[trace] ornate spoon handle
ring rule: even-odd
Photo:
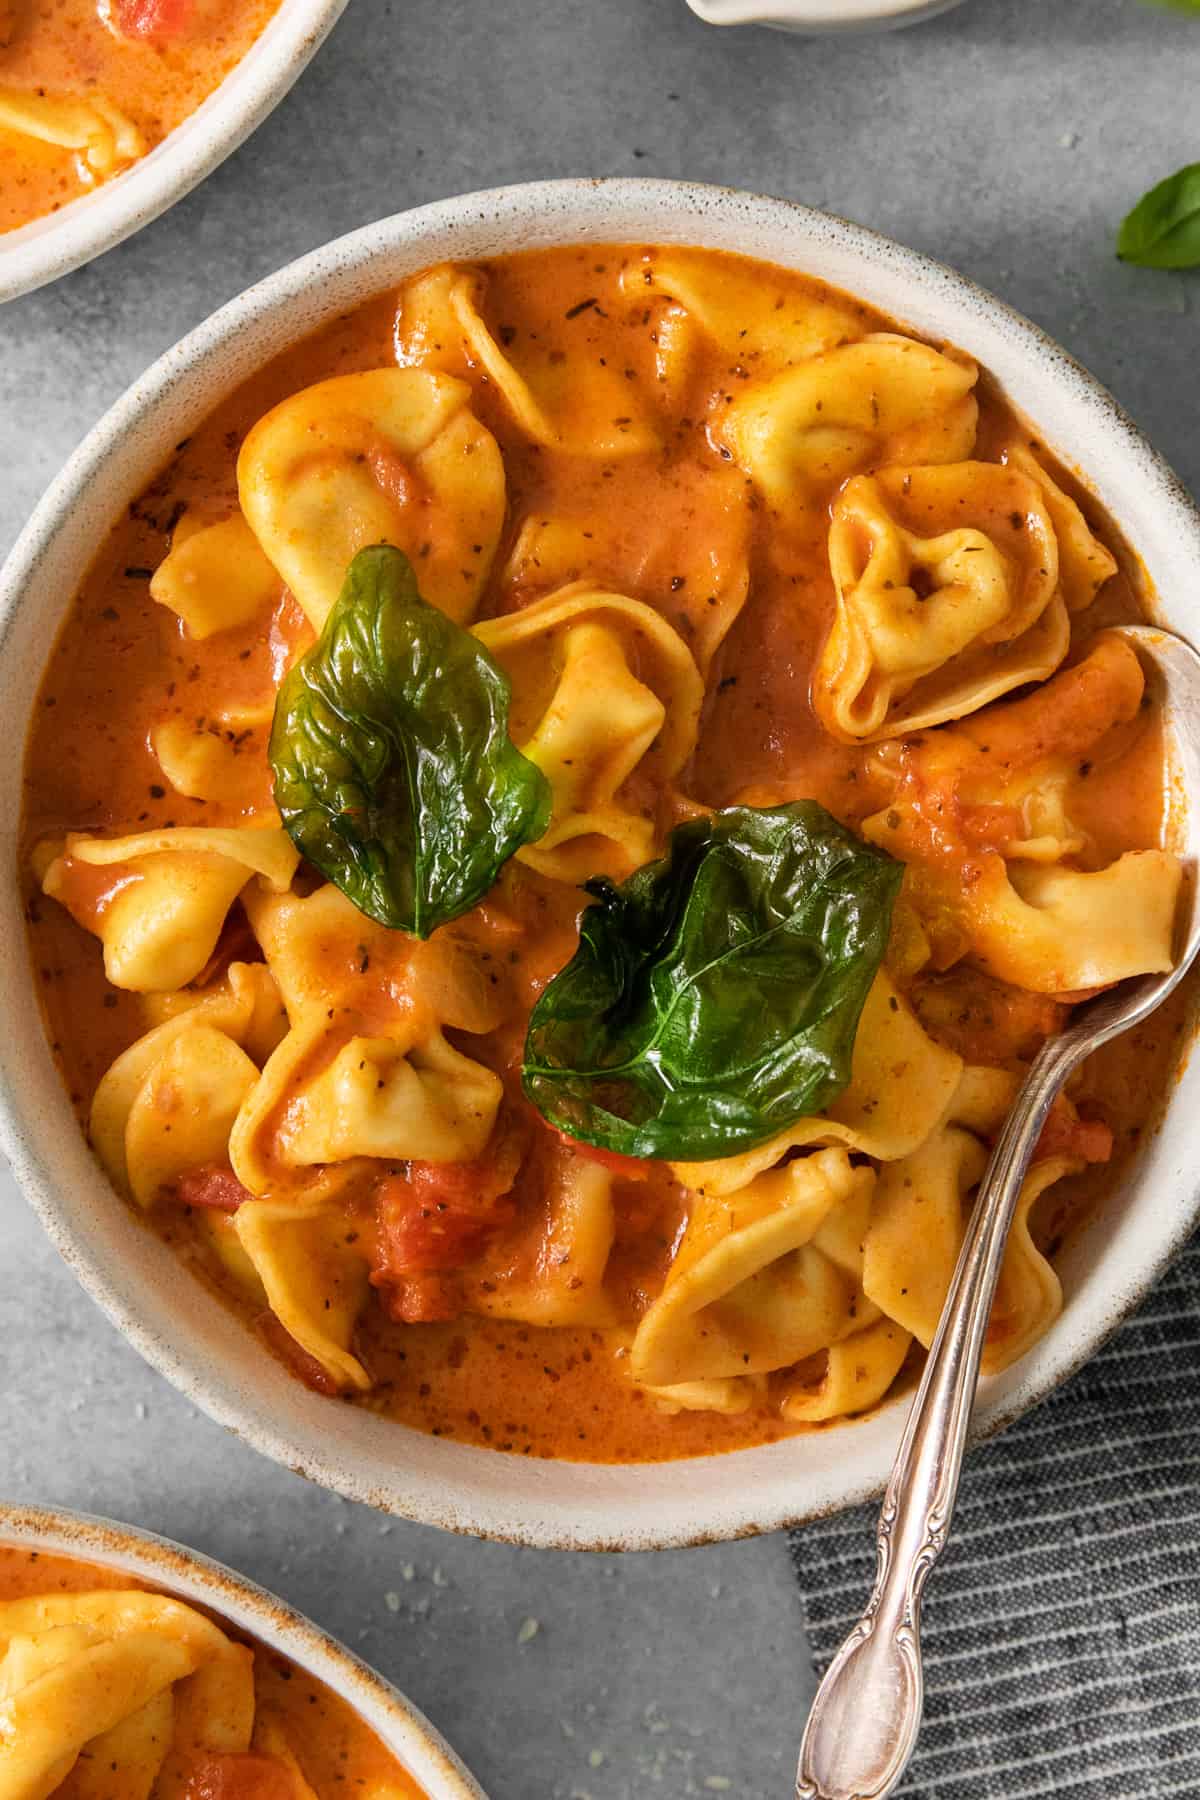
[[[877,1576],[867,1608],[830,1665],[814,1701],[801,1744],[795,1800],[880,1800],[893,1792],[911,1756],[921,1720],[923,1691],[919,1629],[923,1586],[948,1537],[986,1332],[1004,1251],[1026,1170],[1053,1100],[1083,1049],[1068,1034],[1049,1040],[1032,1065],[989,1161],[916,1397],[913,1402],[877,1523]]]

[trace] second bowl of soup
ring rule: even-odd
[[[302,1617],[237,1574],[178,1546],[125,1526],[75,1514],[0,1504],[0,1677],[6,1702],[1,1769],[7,1794],[165,1800],[333,1800],[347,1791],[399,1800],[483,1800],[481,1791],[431,1725],[385,1681]]]
[[[267,282],[191,338],[109,417],[44,506],[8,576],[20,604],[5,667],[34,675],[19,849],[32,981],[11,951],[38,1080],[18,1097],[26,1181],[87,1281],[157,1362],[261,1446],[362,1497],[444,1523],[547,1542],[657,1542],[773,1524],[869,1490],[887,1464],[902,1396],[934,1331],[975,1187],[1026,1062],[1086,994],[1170,963],[1182,867],[1173,852],[1170,746],[1140,663],[1113,626],[1149,616],[1164,578],[1197,555],[1194,513],[1106,396],[997,302],[865,233],[782,204],[654,184],[558,185],[453,203],[371,229]],[[1190,1192],[1157,1213],[1151,1198],[1184,1129],[1178,1103],[1155,1130],[1186,1027],[1187,1001],[1092,1061],[1052,1115],[1024,1192],[985,1355],[984,1424],[1011,1416],[1087,1351],[1187,1228]],[[76,1113],[51,1175],[42,1133]],[[49,618],[32,596],[51,579],[72,601]]]
[[[339,15],[346,0],[61,0],[53,8],[26,0],[0,0],[0,302],[37,287],[110,248],[165,210],[228,155],[286,93]]]

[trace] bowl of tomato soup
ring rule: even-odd
[[[313,1624],[240,1575],[192,1551],[131,1527],[55,1509],[5,1505],[0,1506],[0,1661],[6,1672],[5,1772],[24,1778],[19,1791],[66,1792],[102,1757],[113,1791],[157,1791],[202,1800],[284,1800],[301,1793],[323,1800],[352,1788],[408,1800],[482,1800],[482,1791],[431,1724],[393,1687]],[[49,1660],[55,1680],[40,1679]]]
[[[19,854],[5,890],[3,1124],[17,1177],[84,1285],[156,1367],[260,1450],[360,1500],[452,1529],[562,1547],[650,1547],[775,1528],[866,1496],[883,1481],[988,1153],[1029,1058],[1088,992],[1170,962],[1182,886],[1171,741],[1146,672],[1116,626],[1152,617],[1186,634],[1200,528],[1189,498],[1103,390],[1032,326],[955,274],[853,225],[779,201],[674,183],[565,181],[465,197],[382,222],[297,262],[217,314],[135,384],[70,461],[4,569],[0,685],[28,746],[5,774],[6,829]],[[994,1432],[1072,1371],[1135,1302],[1192,1225],[1187,995],[1073,1083],[1038,1145],[992,1319],[977,1424]]]
[[[173,204],[241,143],[283,97],[339,16],[346,0],[70,0],[50,9],[27,0],[8,0],[0,9],[0,302],[36,288],[114,246]]]

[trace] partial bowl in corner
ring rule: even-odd
[[[348,0],[285,0],[241,60],[204,102],[147,154],[120,173],[57,210],[0,235],[0,304],[32,291],[85,264],[153,221],[206,177],[256,129],[286,95],[339,18]]]
[[[487,1800],[481,1788],[428,1720],[387,1681],[302,1615],[236,1572],[189,1549],[129,1526],[68,1511],[0,1502],[0,1549],[66,1559],[128,1577],[132,1583],[201,1609],[289,1662],[331,1692],[353,1716],[355,1724],[366,1727],[416,1786],[404,1785],[405,1794],[419,1790],[426,1800]]]
[[[723,26],[757,24],[795,33],[813,35],[843,32],[885,31],[913,24],[956,7],[962,0],[687,0],[691,10],[707,23]]]
[[[307,256],[235,299],[163,357],[95,427],[42,501],[0,577],[0,710],[22,738],[63,613],[110,526],[215,404],[270,357],[358,304],[434,264],[559,245],[674,244],[740,253],[802,272],[862,298],[919,336],[953,344],[977,357],[1046,445],[1073,465],[1121,527],[1161,604],[1162,622],[1193,638],[1199,631],[1200,515],[1163,462],[1094,379],[1030,323],[959,275],[865,229],[785,201],[678,182],[580,179],[520,186],[452,199],[376,223]],[[693,1462],[623,1465],[542,1461],[419,1433],[362,1408],[334,1404],[297,1383],[199,1282],[179,1281],[176,1256],[119,1202],[84,1142],[44,1036],[27,950],[15,869],[0,888],[0,1133],[19,1181],[81,1282],[140,1351],[195,1402],[267,1455],[353,1498],[441,1527],[550,1548],[652,1548],[775,1530],[862,1500],[882,1487],[903,1421],[903,1399],[847,1423]],[[1183,1065],[1160,1130],[1147,1134],[1126,1183],[1103,1201],[1057,1263],[1066,1298],[1059,1322],[1027,1355],[984,1385],[976,1415],[978,1433],[994,1432],[1032,1406],[1086,1359],[1141,1297],[1197,1221],[1194,1118],[1200,1105],[1200,1058]],[[8,758],[0,783],[0,833],[15,844],[23,792],[20,759]]]

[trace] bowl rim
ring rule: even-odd
[[[93,260],[152,222],[200,183],[260,125],[286,95],[335,24],[349,0],[283,0],[265,27],[217,87],[146,155],[113,178],[76,196],[60,209],[0,235],[0,304],[27,294]]]
[[[403,1693],[329,1633],[273,1593],[218,1560],[142,1528],[66,1508],[0,1501],[0,1548],[32,1549],[118,1569],[187,1601],[198,1602],[324,1682],[373,1731],[434,1800],[488,1800],[483,1790],[439,1731]]]
[[[958,6],[963,0],[686,0],[692,11],[707,23],[723,27],[743,25],[766,25],[802,34],[830,34],[885,30],[917,23]]]
[[[1176,592],[1192,592],[1200,565],[1200,513],[1171,470],[1101,385],[1035,325],[954,270],[863,227],[787,200],[675,181],[571,178],[457,196],[365,226],[294,261],[219,309],[136,380],[80,445],[42,499],[0,573],[0,686],[26,591],[108,461],[128,464],[140,423],[158,431],[189,418],[187,394],[209,379],[209,398],[192,409],[198,418],[241,377],[234,358],[296,341],[361,294],[385,292],[405,272],[455,254],[468,258],[539,243],[674,243],[731,249],[772,233],[772,248],[748,252],[800,270],[820,259],[819,277],[868,299],[909,329],[962,344],[1009,387],[1030,379],[1061,414],[1058,431],[1045,431],[1034,408],[1019,405],[1052,444],[1086,445],[1095,459],[1093,486],[1137,545],[1139,524]],[[443,1528],[538,1547],[602,1549],[661,1548],[738,1537],[798,1524],[874,1496],[883,1486],[903,1421],[902,1399],[861,1418],[771,1445],[686,1462],[627,1465],[547,1463],[431,1438],[389,1422],[386,1456],[369,1432],[384,1423],[357,1409],[353,1433],[281,1371],[259,1371],[252,1393],[236,1381],[236,1355],[212,1350],[223,1329],[206,1321],[203,1348],[186,1354],[164,1320],[149,1277],[99,1253],[83,1199],[71,1192],[67,1169],[112,1195],[73,1129],[74,1148],[37,1118],[28,1055],[0,1037],[0,1143],[49,1234],[86,1289],[145,1358],[204,1410],[271,1458],[353,1499]],[[1003,1428],[1074,1372],[1138,1303],[1194,1227],[1200,1203],[1195,1161],[1180,1150],[1183,1110],[1174,1105],[1138,1159],[1137,1182],[1157,1185],[1153,1206],[1098,1209],[1104,1228],[1099,1270],[1083,1268],[1071,1306],[1026,1358],[982,1386],[972,1426],[975,1440]],[[20,934],[11,993],[19,1005],[32,990]],[[1194,1076],[1200,1105],[1200,1066],[1180,1072],[1176,1096]],[[1106,445],[1118,473],[1099,478]]]

